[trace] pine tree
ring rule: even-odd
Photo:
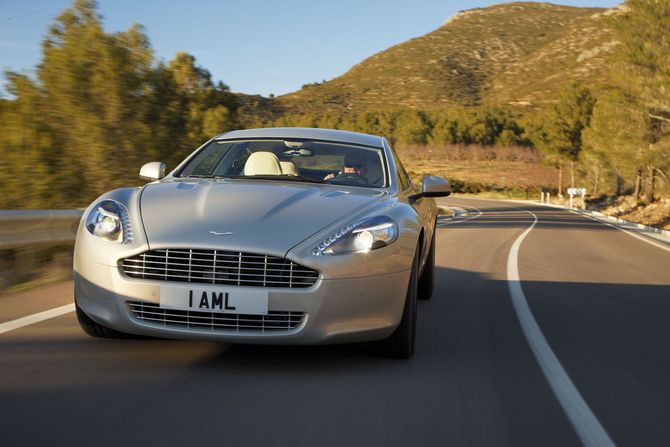
[[[1,101],[0,120],[3,124],[0,133],[0,146],[3,150],[3,155],[0,159],[0,170],[5,174],[0,177],[0,189],[4,192],[0,197],[0,208],[32,208],[49,207],[55,197],[50,182],[54,164],[49,150],[53,142],[53,133],[40,111],[44,105],[44,98],[34,82],[24,76],[8,72],[7,77],[9,93],[17,99],[10,101]]]
[[[400,111],[395,120],[395,125],[394,138],[397,144],[402,145],[410,145],[414,144],[423,145],[427,143],[428,136],[430,132],[430,126],[425,114],[417,111],[408,109]]]
[[[666,179],[670,168],[670,39],[670,3],[665,0],[629,0],[625,4],[622,12],[613,16],[611,21],[620,44],[612,62],[608,78],[608,86],[599,93],[592,126],[586,133],[586,140],[591,150],[605,155],[617,172],[617,177],[625,179],[634,186],[634,197],[638,201],[642,187],[642,179],[646,176],[645,200],[650,203],[654,198],[656,174]]]
[[[638,150],[639,163],[645,168],[647,177],[645,196],[647,202],[653,201],[655,177],[657,172],[666,178],[670,168],[670,7],[670,3],[666,0],[627,0],[625,13],[614,17],[613,22],[617,36],[621,44],[619,50],[619,71],[626,78],[621,80],[637,99],[644,126],[644,137]]]
[[[557,103],[549,108],[545,113],[540,116],[540,121],[533,133],[533,142],[543,155],[544,159],[551,164],[557,167],[559,172],[558,189],[558,194],[562,196],[563,184],[563,168],[565,163],[569,163],[571,167],[571,186],[574,187],[574,181],[575,163],[578,159],[583,147],[582,136],[584,129],[588,127],[595,102],[595,99],[588,88],[579,83],[573,83],[562,91]]]
[[[2,101],[0,143],[5,153],[1,167],[27,174],[17,180],[9,178],[1,203],[6,207],[45,207],[50,208],[83,206],[106,190],[138,183],[137,172],[143,162],[159,159],[173,165],[210,137],[238,126],[235,97],[224,83],[213,83],[208,72],[196,65],[194,57],[180,52],[169,65],[156,63],[149,42],[140,26],[134,24],[127,32],[105,33],[94,1],[78,0],[57,17],[47,33],[42,45],[43,55],[35,80],[9,73],[6,80],[13,99]]]

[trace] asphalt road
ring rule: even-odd
[[[98,340],[82,334],[72,313],[0,334],[0,445],[276,445],[280,446],[537,445],[582,445],[572,412],[563,406],[553,384],[557,379],[542,368],[517,313],[509,287],[509,256],[515,241],[537,220],[518,251],[518,271],[524,296],[537,326],[575,391],[610,439],[618,445],[670,445],[670,252],[600,223],[563,210],[505,202],[450,198],[444,202],[467,209],[469,214],[441,222],[437,237],[437,278],[434,299],[419,303],[417,347],[413,360],[405,361],[373,357],[361,346],[311,347],[270,347],[153,340]],[[0,323],[72,302],[70,283],[0,299]]]

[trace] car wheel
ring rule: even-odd
[[[422,300],[427,300],[431,298],[433,294],[434,286],[435,264],[435,232],[434,230],[425,266],[418,283],[418,298]]]
[[[418,252],[418,246],[417,248],[412,265],[405,303],[402,316],[400,323],[394,332],[387,339],[374,343],[374,349],[377,354],[387,357],[400,358],[406,359],[412,357],[414,352],[416,333],[417,300]]]
[[[98,338],[129,338],[129,335],[106,327],[99,324],[93,320],[76,304],[76,313],[79,324],[83,331],[90,336]]]

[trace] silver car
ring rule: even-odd
[[[119,337],[131,334],[167,338],[267,344],[319,344],[369,342],[382,355],[407,358],[414,353],[417,298],[431,298],[433,285],[437,207],[432,197],[449,195],[449,183],[441,177],[425,176],[420,188],[413,184],[394,151],[383,137],[335,130],[296,128],[270,128],[234,131],[216,137],[200,147],[167,176],[164,163],[154,162],[142,166],[140,177],[151,182],[142,187],[117,189],[101,196],[86,209],[77,233],[74,257],[75,299],[79,321],[86,334],[99,337]]]

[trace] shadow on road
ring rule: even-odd
[[[161,444],[206,443],[212,440],[256,445],[262,443],[309,445],[436,445],[578,445],[577,440],[539,369],[521,331],[509,299],[506,282],[469,271],[438,266],[435,296],[419,305],[417,348],[415,357],[407,362],[370,356],[364,345],[309,347],[257,346],[151,340],[100,340],[84,337],[75,326],[71,314],[0,339],[0,394],[4,401],[2,414],[3,440],[26,445],[56,438],[65,443],[96,436],[110,426],[116,427],[101,444],[152,443],[160,432]],[[595,413],[618,442],[640,441],[643,432],[658,439],[670,439],[665,417],[670,411],[670,353],[667,349],[670,286],[533,281],[522,283],[532,310],[549,343]],[[40,421],[38,430],[30,421]]]

